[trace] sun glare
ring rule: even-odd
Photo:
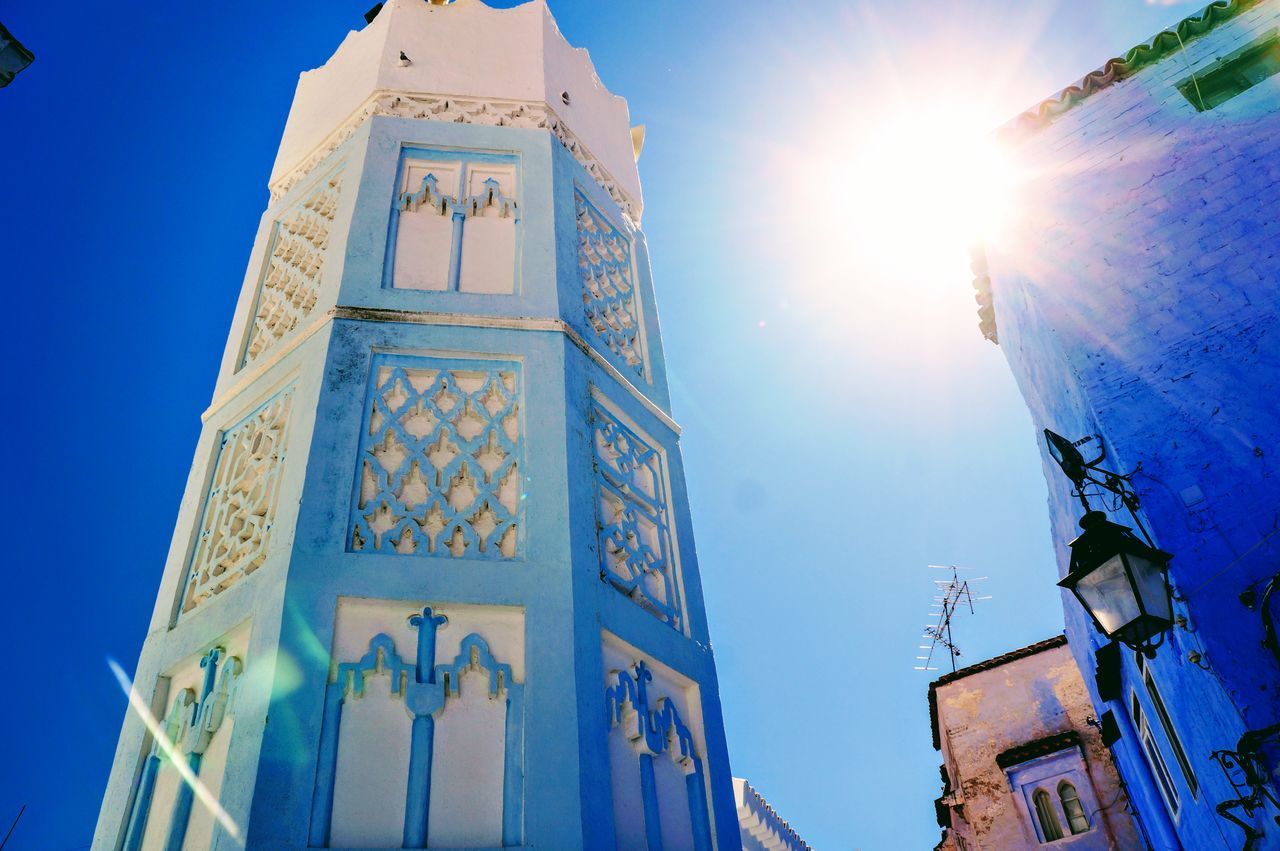
[[[839,246],[862,272],[873,272],[885,282],[932,284],[953,282],[967,275],[968,251],[977,242],[996,237],[1014,214],[1017,174],[1010,157],[997,143],[991,130],[962,105],[920,105],[912,110],[866,118],[845,139],[854,139],[843,151],[832,149],[810,159],[804,167],[811,172],[807,179],[821,183],[827,244]]]
[[[108,658],[107,663],[113,675],[128,699],[129,706],[138,716],[169,763],[184,783],[192,789],[196,801],[206,808],[223,827],[232,840],[238,841],[241,836],[239,826],[221,806],[217,798],[197,776],[190,766],[186,756],[178,751],[176,744],[167,737],[164,726],[151,712],[146,702],[134,687],[133,683],[120,665],[113,659]]]

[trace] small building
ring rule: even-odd
[[[943,795],[936,800],[936,813],[944,834],[937,848],[955,851],[1030,849],[1049,843],[1075,849],[1128,849],[1142,846],[1130,814],[1128,799],[1095,720],[1087,689],[1062,634],[943,676],[930,685],[929,698],[934,747],[942,752]]]

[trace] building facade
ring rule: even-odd
[[[646,248],[637,164],[643,129],[630,127],[627,104],[602,86],[585,51],[566,44],[542,0],[499,11],[476,0],[391,0],[372,11],[323,67],[302,74],[270,181],[271,201],[261,221],[168,557],[94,840],[94,849],[365,848],[738,849],[739,825]]]
[[[1089,693],[1062,635],[944,675],[929,686],[929,702],[935,749],[941,750],[943,790],[935,805],[943,836],[938,848],[953,851],[1015,851],[1050,844],[1090,851],[1139,848],[1140,840],[1130,813],[1128,800],[1096,723]]]
[[[1150,845],[1156,849],[1278,848],[1277,765],[1280,712],[1280,653],[1275,630],[1280,584],[1280,409],[1275,390],[1280,370],[1280,63],[1280,4],[1272,0],[1217,2],[1015,119],[1000,135],[1024,175],[1017,222],[974,257],[982,329],[1003,351],[1039,430],[1047,428],[1076,442],[1087,459],[1129,478],[1140,503],[1133,512],[1101,492],[1090,498],[1124,526],[1141,523],[1168,554],[1175,623],[1152,659],[1107,641],[1075,599],[1064,593],[1067,635],[1099,716],[1108,726],[1116,761]],[[1052,532],[1062,574],[1066,573],[1082,510],[1072,487],[1042,441]]]

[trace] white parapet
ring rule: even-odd
[[[544,0],[534,0],[510,9],[494,9],[479,0],[459,0],[439,4],[422,0],[389,0],[370,24],[348,35],[325,65],[301,75],[270,180],[273,194],[285,191],[372,114],[386,114],[447,121],[541,128],[551,130],[633,217],[638,218],[641,194],[627,103],[602,85],[586,50],[570,46],[559,31]]]
[[[811,851],[810,847],[745,779],[734,777],[733,784],[742,844],[744,851]]]

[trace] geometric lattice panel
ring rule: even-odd
[[[428,556],[507,559],[519,557],[523,527],[522,485],[523,447],[520,416],[521,368],[516,362],[378,354],[375,358],[360,445],[357,489],[352,510],[349,550]]]
[[[592,412],[598,497],[597,504],[601,566],[608,581],[643,607],[677,629],[681,628],[680,590],[670,527],[667,476],[663,452],[612,413],[598,400],[593,400]]]
[[[311,312],[317,302],[321,277],[341,188],[341,173],[335,173],[323,181],[275,223],[269,249],[270,255],[260,284],[255,312],[241,366],[248,365],[261,356],[297,327]]]
[[[642,378],[645,374],[643,348],[636,295],[634,287],[629,239],[611,224],[578,190],[575,197],[579,249],[578,254],[579,275],[582,286],[582,299],[588,324],[606,347],[629,368]]]
[[[205,498],[198,539],[192,556],[182,603],[182,611],[187,612],[256,570],[266,559],[276,512],[293,391],[291,386],[275,396],[223,433],[210,485]]]

